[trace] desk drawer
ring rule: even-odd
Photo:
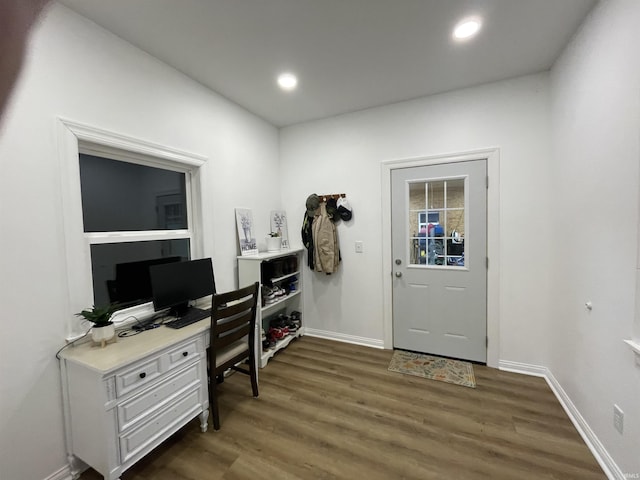
[[[120,436],[120,441],[121,463],[125,463],[138,454],[144,455],[149,450],[163,441],[170,435],[176,431],[190,419],[201,411],[201,405],[199,401],[200,393],[200,389],[196,389],[179,397],[177,401],[138,428],[125,435]]]
[[[198,362],[183,370],[163,381],[157,385],[123,403],[117,407],[118,411],[117,419],[120,433],[125,430],[144,417],[152,416],[157,411],[161,409],[168,403],[175,399],[175,395],[201,383],[199,371],[201,364]]]
[[[136,365],[135,367],[131,369],[116,375],[116,392],[118,397],[120,397],[135,389],[136,389],[153,381],[161,375],[162,370],[161,357],[157,356],[144,363]]]
[[[194,361],[198,356],[199,351],[198,346],[198,339],[193,339],[168,352],[168,370],[179,367],[187,362]]]

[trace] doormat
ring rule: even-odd
[[[436,380],[472,388],[476,387],[475,377],[472,364],[468,362],[456,360],[399,350],[395,350],[388,369],[390,371]]]

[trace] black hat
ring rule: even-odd
[[[340,197],[337,202],[337,210],[338,214],[342,220],[347,221],[351,220],[352,216],[352,209],[349,203],[346,198]]]
[[[311,217],[315,216],[315,211],[319,208],[320,202],[318,195],[314,193],[309,196],[306,201],[306,205],[307,215]]]
[[[326,202],[326,210],[328,215],[333,222],[336,222],[339,218],[338,209],[336,201],[334,198],[329,198]]]

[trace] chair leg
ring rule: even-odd
[[[249,361],[249,372],[250,376],[253,395],[254,397],[258,397],[259,395],[258,389],[257,374],[255,360],[254,358],[250,358]]]
[[[213,420],[214,430],[216,431],[220,429],[219,410],[217,400],[217,382],[215,377],[211,377],[209,383],[209,402],[211,407]]]

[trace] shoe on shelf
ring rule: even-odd
[[[282,320],[282,314],[279,315],[269,320],[269,326],[277,328],[282,327],[284,326],[284,322]]]
[[[282,328],[278,327],[271,327],[269,330],[269,339],[275,342],[275,341],[280,340],[287,336],[288,334],[288,328],[286,327]]]
[[[275,289],[270,288],[265,286],[262,287],[263,295],[263,303],[264,305],[268,305],[277,301],[279,297],[276,294]]]
[[[287,326],[288,322],[288,318],[286,315],[280,314],[273,318],[271,319],[269,323],[270,327],[281,328]]]

